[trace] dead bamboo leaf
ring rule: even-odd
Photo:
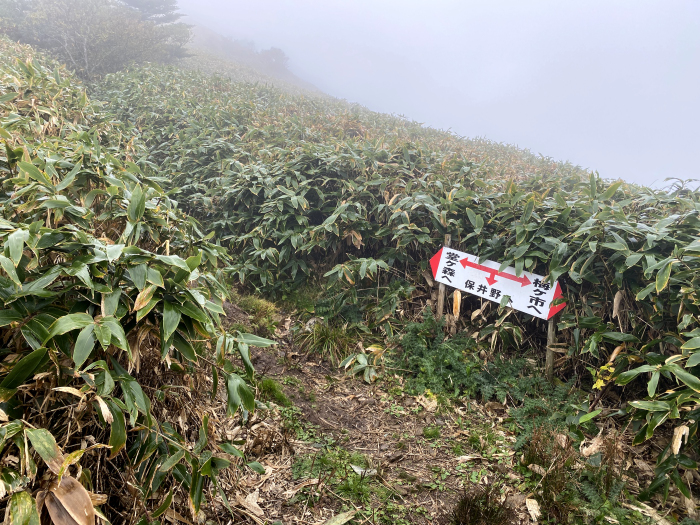
[[[684,436],[687,441],[689,434],[689,427],[685,425],[682,425],[675,428],[674,431],[671,448],[674,455],[679,453],[683,441]]]
[[[245,508],[250,512],[256,516],[262,518],[264,517],[264,513],[263,509],[259,506],[257,502],[259,498],[259,492],[256,488],[256,491],[249,494],[244,498],[238,493],[236,497],[239,504]]]
[[[290,498],[294,496],[298,491],[307,486],[315,485],[319,483],[319,478],[315,478],[304,481],[300,483],[294,487],[288,490],[283,493],[284,496]]]
[[[57,387],[52,389],[55,391],[63,392],[65,393],[69,393],[76,396],[77,397],[81,398],[81,401],[85,396],[85,394],[74,388],[70,387]]]
[[[634,505],[630,504],[626,502],[621,502],[622,506],[631,510],[637,511],[647,516],[652,518],[657,525],[672,525],[670,521],[667,520],[663,517],[655,510],[644,503],[638,502]]]
[[[95,400],[96,400],[100,408],[101,413],[103,418],[108,424],[112,424],[114,420],[112,413],[109,408],[105,401],[99,396],[95,396]]]
[[[602,446],[603,440],[602,430],[596,437],[592,439],[589,445],[584,447],[582,443],[580,450],[581,454],[585,457],[589,457],[598,452]]]
[[[352,519],[358,511],[350,511],[334,516],[327,521],[322,525],[342,525],[346,523]]]
[[[623,293],[622,290],[618,290],[614,297],[613,311],[612,316],[613,319],[618,318],[619,314],[619,311],[621,303],[623,297]]]
[[[530,464],[529,466],[528,464],[528,469],[537,474],[543,477],[547,474],[547,472],[544,468],[539,465],[535,464]]]
[[[465,455],[456,457],[455,459],[460,463],[474,460],[483,459],[483,457],[477,454],[471,454],[469,455]]]
[[[377,470],[375,469],[367,469],[360,467],[356,465],[350,464],[351,467],[354,472],[358,475],[362,477],[373,477],[377,475]]]
[[[60,483],[53,483],[47,491],[43,491],[37,499],[37,507],[40,513],[46,509],[54,525],[95,525],[95,515],[93,505],[89,493],[77,480],[69,476],[64,476]]]
[[[165,511],[164,517],[169,521],[173,523],[183,523],[186,525],[192,525],[192,523],[182,516],[176,511],[170,508]]]
[[[434,412],[437,408],[437,399],[430,399],[424,396],[425,395],[421,395],[416,398],[416,400],[426,411],[430,412]]]
[[[108,500],[108,495],[104,494],[99,494],[91,492],[89,492],[89,496],[93,506],[99,506],[105,504]]]
[[[453,315],[455,319],[455,322],[459,320],[460,315],[461,301],[462,296],[461,291],[455,290],[453,297]]]
[[[530,498],[526,498],[525,502],[528,511],[533,521],[537,522],[541,515],[541,512],[539,504],[536,500]]]

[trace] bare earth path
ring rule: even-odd
[[[228,498],[250,523],[321,524],[340,513],[356,510],[355,522],[399,525],[431,522],[453,508],[466,481],[489,484],[497,475],[508,483],[508,503],[518,509],[521,523],[529,522],[522,495],[514,488],[521,480],[512,471],[514,437],[502,429],[503,408],[497,403],[489,403],[486,407],[472,401],[465,406],[439,406],[435,398],[403,394],[400,377],[388,375],[371,385],[351,377],[317,357],[295,353],[289,346],[253,350],[253,362],[259,376],[276,380],[292,403],[292,407],[273,406],[271,411],[260,411],[248,425],[222,432],[222,438],[244,441],[248,459],[256,459],[266,470],[265,474],[257,474],[248,469],[236,480],[230,480],[231,489],[238,484],[237,494]]]

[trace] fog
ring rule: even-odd
[[[263,0],[243,2],[238,0],[178,0],[189,22],[201,23],[229,38],[253,40],[259,48],[279,47],[290,57],[289,69],[328,94],[362,104],[373,110],[397,114],[469,137],[481,136],[599,171],[601,176],[660,186],[666,177],[700,178],[697,157],[700,150],[700,2],[696,0],[630,1],[572,1],[358,0]]]

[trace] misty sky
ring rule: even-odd
[[[596,170],[605,178],[623,178],[637,183],[662,185],[665,177],[700,178],[700,0],[588,0],[584,1],[496,0],[255,0],[179,0],[182,11],[191,17],[189,21],[203,24],[228,37],[253,40],[258,48],[281,47],[290,58],[290,69],[328,94],[358,102],[373,110],[394,113],[469,137],[483,136]]]

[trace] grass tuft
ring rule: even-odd
[[[264,378],[259,382],[258,386],[260,398],[264,400],[271,400],[283,407],[289,407],[293,404],[285,394],[280,384],[272,378]]]
[[[509,525],[516,522],[516,516],[513,510],[507,506],[500,492],[500,485],[495,483],[487,486],[473,484],[467,488],[454,509],[441,520],[443,525]]]

